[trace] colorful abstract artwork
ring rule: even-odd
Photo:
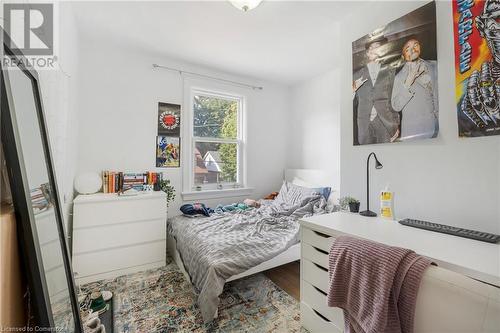
[[[500,135],[500,3],[496,0],[454,0],[453,4],[455,56],[455,70],[456,92],[455,99],[457,110],[459,133],[459,137],[475,137],[495,135]]]
[[[156,159],[156,167],[180,167],[180,137],[161,136],[157,136]]]

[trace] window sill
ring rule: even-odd
[[[222,198],[235,197],[246,196],[252,194],[254,189],[252,188],[238,188],[234,189],[211,190],[197,191],[188,191],[182,192],[182,197],[184,201],[189,201],[203,199],[209,199]]]

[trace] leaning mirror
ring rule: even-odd
[[[56,182],[42,105],[37,72],[14,62],[2,62],[2,107],[1,111],[2,143],[8,168],[13,200],[20,227],[21,248],[29,285],[29,289],[34,316],[35,326],[63,332],[81,332],[81,327],[73,280]],[[4,44],[3,57],[11,59],[21,59],[22,55],[14,53]]]

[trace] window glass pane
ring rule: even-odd
[[[194,173],[195,185],[212,184],[228,182],[233,183],[237,181],[237,144],[233,143],[222,143],[196,142],[194,153]]]
[[[195,95],[193,103],[194,117],[193,125],[194,127],[194,136],[200,137],[227,138],[236,139],[238,134],[237,135],[238,102],[234,100],[229,100],[217,97],[213,97],[200,95]]]

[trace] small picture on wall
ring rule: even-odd
[[[438,119],[438,92],[436,30],[436,3],[431,2],[383,26],[376,29],[352,43],[353,69],[352,91],[353,105],[353,145],[361,145],[434,138],[438,135],[439,128]]]
[[[181,105],[166,103],[158,102],[158,135],[180,136],[180,115]]]
[[[159,136],[157,137],[156,160],[156,167],[180,167],[180,137]]]

